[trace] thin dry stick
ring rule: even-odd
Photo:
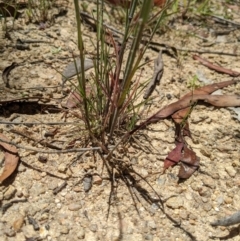
[[[53,149],[62,150],[62,148],[49,143],[46,141],[42,139],[38,140],[35,138],[26,134],[26,133],[20,130],[19,130],[14,129],[10,131],[13,133],[15,133],[24,137],[35,142],[36,143],[40,143],[42,146],[51,148]]]
[[[11,141],[6,141],[0,138],[0,142],[3,142],[8,144],[13,145],[18,148],[27,150],[41,153],[53,154],[56,153],[56,154],[63,153],[77,152],[81,152],[92,151],[101,150],[101,148],[99,147],[84,148],[80,148],[63,150],[58,150],[50,151],[39,149],[28,147],[22,146],[24,145],[19,145]]]
[[[149,44],[149,48],[151,48],[154,50],[159,52],[160,50],[154,47],[155,46],[159,46],[166,49],[173,48],[174,48],[179,51],[189,52],[200,53],[204,54],[204,53],[220,55],[235,56],[239,56],[239,54],[230,53],[226,52],[216,51],[205,50],[191,49],[183,48],[173,47],[167,44],[150,41]],[[117,30],[113,27],[104,23],[103,25],[115,33],[114,36],[118,37],[119,38],[118,34],[123,36],[124,34]],[[81,16],[85,18],[86,19],[88,18],[94,21],[96,23],[91,23],[91,26],[96,26],[96,24],[98,21],[91,16],[84,12],[80,12]],[[146,40],[142,39],[141,42],[142,44],[146,44]],[[132,39],[132,36],[129,36],[129,39]]]
[[[163,74],[163,66],[164,68],[162,57],[162,51],[161,49],[158,56],[154,61],[154,71],[152,80],[149,83],[146,90],[144,95],[143,98],[146,99],[151,95],[157,84],[158,86],[159,84]]]
[[[13,125],[69,125],[76,124],[76,122],[9,122],[0,120],[0,124]]]

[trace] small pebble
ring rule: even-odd
[[[212,205],[210,203],[206,203],[203,205],[203,209],[207,212],[211,210],[212,209]]]
[[[102,183],[102,178],[100,176],[96,175],[94,175],[93,178],[92,183],[97,185],[101,185]]]
[[[231,197],[226,197],[225,196],[224,201],[226,204],[231,204],[233,200],[232,199]]]
[[[150,229],[154,229],[155,231],[156,227],[156,224],[154,220],[148,221],[148,224],[147,224]]]
[[[81,204],[77,203],[73,203],[69,205],[68,204],[68,209],[71,211],[76,211],[82,208]]]
[[[144,238],[146,239],[144,240],[151,240],[149,241],[153,240],[153,235],[151,234],[146,234]]]
[[[38,156],[38,161],[44,163],[46,163],[48,159],[47,156],[41,155]]]
[[[24,223],[24,215],[23,217],[20,213],[20,216],[19,214],[17,218],[13,223],[13,228],[16,232],[20,230],[22,227]]]
[[[16,192],[16,188],[13,186],[11,184],[5,192],[4,195],[4,199],[8,200],[13,197]]]
[[[84,191],[87,192],[91,189],[92,185],[92,176],[86,176],[85,178],[84,176],[83,183]]]
[[[230,177],[235,177],[237,172],[235,168],[232,166],[229,165],[225,167],[226,172],[228,173]]]
[[[61,163],[58,167],[58,171],[62,173],[65,173],[67,169],[67,167],[65,163]]]
[[[92,232],[96,232],[98,229],[98,228],[97,224],[91,224],[89,227],[89,228]]]
[[[173,197],[167,200],[166,203],[167,206],[173,209],[175,209],[179,208],[183,206],[183,201],[180,196],[176,197]]]
[[[46,228],[45,226],[42,226],[39,231],[39,235],[42,239],[46,238],[49,232]]]
[[[211,189],[215,188],[216,184],[215,185],[215,180],[212,178],[208,176],[204,176],[202,179],[203,184],[208,187],[213,188]]]
[[[60,232],[63,234],[68,234],[69,232],[69,228],[66,226],[61,226],[61,228]]]
[[[80,226],[78,229],[77,236],[77,238],[82,239],[86,238],[85,237],[85,229],[84,228]]]

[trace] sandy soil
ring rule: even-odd
[[[90,151],[83,154],[78,152],[56,153],[56,147],[65,148],[75,143],[74,149],[85,146],[84,125],[71,111],[64,111],[60,104],[66,102],[66,95],[71,89],[71,84],[67,83],[62,90],[61,73],[68,63],[72,62],[72,53],[77,54],[76,41],[77,37],[74,8],[71,1],[63,1],[59,8],[68,10],[66,15],[56,18],[55,23],[44,28],[38,24],[26,23],[26,18],[22,17],[14,22],[14,28],[9,31],[10,38],[2,39],[0,71],[15,62],[20,64],[10,72],[8,88],[0,78],[0,101],[27,97],[35,97],[32,101],[5,103],[0,106],[0,131],[13,142],[25,148],[17,148],[21,160],[16,172],[0,185],[0,199],[2,215],[0,215],[0,240],[12,241],[33,240],[87,240],[102,240],[106,241],[119,240],[189,241],[224,240],[240,241],[240,225],[226,227],[213,227],[209,224],[218,219],[232,214],[240,209],[240,109],[218,108],[210,106],[196,106],[189,120],[193,139],[188,142],[200,158],[200,169],[186,181],[180,182],[177,177],[179,166],[168,169],[163,175],[163,161],[174,146],[174,125],[170,119],[152,125],[134,136],[134,141],[120,148],[113,161],[132,167],[135,174],[123,176],[119,173],[114,173],[115,179],[110,181],[101,159],[97,154]],[[190,91],[189,82],[197,75],[199,85],[224,81],[232,78],[209,69],[193,59],[192,55],[197,54],[227,68],[240,72],[239,26],[240,22],[239,3],[226,7],[219,1],[212,1],[214,10],[223,16],[226,11],[234,17],[230,20],[236,25],[224,25],[216,22],[210,17],[204,22],[195,18],[183,20],[180,18],[170,23],[163,34],[154,37],[153,41],[162,45],[149,48],[145,56],[154,61],[158,54],[158,50],[163,49],[164,72],[161,83],[153,93],[155,98],[147,115],[152,114],[164,106],[176,101],[184,94]],[[96,51],[90,40],[96,39],[96,34],[87,24],[83,28],[87,54],[90,58]],[[29,43],[29,50],[21,50],[14,47],[17,39],[26,40],[40,40],[46,43]],[[153,61],[143,68],[141,77],[145,82],[153,76]],[[220,90],[222,94],[240,94],[240,83]],[[166,45],[177,48],[177,56],[171,56]],[[232,30],[220,36],[220,30]],[[55,125],[43,124],[42,123],[67,123]],[[9,29],[13,25],[9,17],[8,22]],[[37,95],[43,98],[35,103]],[[46,143],[52,144],[55,148],[47,147]],[[94,2],[90,7],[95,8]]]

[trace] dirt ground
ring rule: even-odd
[[[14,62],[19,64],[10,72],[8,86],[0,76],[0,132],[19,146],[18,151],[21,160],[15,173],[0,185],[1,214],[0,219],[0,236],[3,241],[42,240],[63,240],[110,241],[117,240],[188,241],[227,240],[240,241],[240,225],[225,227],[213,227],[210,223],[240,210],[240,108],[218,108],[211,106],[195,106],[189,121],[193,139],[186,140],[200,158],[200,168],[189,179],[180,182],[177,175],[179,166],[171,167],[163,174],[163,161],[174,146],[174,123],[169,119],[152,125],[136,134],[133,141],[120,149],[115,161],[128,163],[137,173],[131,183],[130,177],[122,177],[117,173],[111,182],[100,157],[91,151],[79,152],[56,153],[58,149],[86,147],[83,122],[73,114],[74,110],[67,111],[61,107],[61,103],[65,103],[67,94],[72,90],[69,82],[62,88],[62,72],[68,63],[72,62],[72,52],[77,55],[77,34],[73,1],[63,1],[55,12],[66,8],[67,14],[55,18],[55,23],[47,25],[27,23],[26,18],[21,17],[14,22],[8,17],[9,37],[1,40],[0,59],[0,73]],[[174,19],[168,24],[163,33],[154,37],[153,41],[158,44],[147,50],[146,57],[153,60],[157,57],[159,49],[163,49],[164,73],[160,84],[153,93],[155,97],[148,114],[149,116],[164,106],[176,101],[186,93],[190,91],[189,86],[192,79],[197,75],[199,85],[219,82],[233,78],[209,69],[193,59],[193,54],[198,54],[212,62],[233,70],[240,72],[240,29],[240,1],[227,5],[215,0],[212,7],[216,14],[223,16],[227,13],[233,18],[224,24],[212,17],[200,18]],[[96,37],[96,33],[85,23],[83,29],[87,56],[91,57],[96,51],[91,43]],[[153,61],[143,67],[141,77],[143,81],[150,80],[153,74]],[[17,39],[26,40],[40,40],[45,42],[27,43],[30,49],[22,50],[15,47]],[[217,92],[224,94],[240,94],[240,83]],[[33,97],[24,101],[4,102],[2,101]],[[93,1],[88,8],[96,8]],[[116,26],[115,22],[109,22],[110,25]],[[128,187],[123,180],[130,182]],[[94,70],[88,70],[88,75]]]

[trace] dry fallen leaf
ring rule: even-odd
[[[75,59],[75,61],[69,63],[65,68],[62,74],[62,83],[63,87],[64,85],[68,79],[76,75],[81,73],[82,69],[85,71],[95,66],[92,59],[85,58],[84,61],[84,68],[81,67],[81,62],[79,58],[77,59]]]
[[[182,150],[184,144],[181,142],[179,142],[176,146],[168,155],[164,162],[164,169],[166,169],[170,167],[171,166],[175,165],[179,162],[181,158],[181,154]]]
[[[4,135],[0,133],[0,145],[2,147],[4,154],[5,163],[4,166],[3,171],[0,176],[0,183],[1,183],[8,177],[13,173],[17,166],[19,159],[18,153],[16,147],[12,145],[8,144],[4,142],[3,141],[9,141]]]
[[[183,152],[181,160],[181,165],[178,176],[179,178],[186,179],[190,177],[199,167],[199,158],[197,157],[195,152],[191,150],[185,145],[184,146]]]
[[[229,85],[236,83],[236,81],[235,80],[231,80],[229,81],[225,81],[204,86],[188,93],[181,98],[181,99],[186,98],[190,96],[197,95],[203,95],[210,94],[217,90],[228,86]],[[187,108],[179,110],[172,115],[172,117],[175,123],[181,123],[183,120],[187,115],[189,113],[190,107],[187,107]]]

